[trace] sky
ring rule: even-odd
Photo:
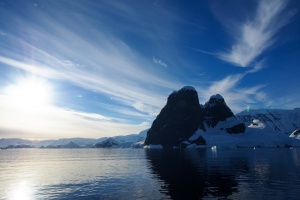
[[[78,137],[87,138],[97,138],[119,135],[136,134],[150,127],[157,115],[165,104],[169,94],[185,86],[192,86],[197,90],[200,103],[204,104],[213,94],[221,94],[234,113],[249,109],[292,109],[300,106],[299,80],[300,68],[300,17],[299,12],[300,0],[191,0],[187,1],[175,0],[143,0],[139,1],[123,0],[110,1],[90,0],[0,0],[0,138],[52,139]]]

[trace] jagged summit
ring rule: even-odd
[[[211,99],[215,99],[224,100],[224,99],[220,94],[217,94],[213,95],[209,98]]]
[[[174,91],[169,95],[167,104],[173,104],[173,102],[182,101],[186,101],[186,103],[194,105],[199,104],[199,101],[197,92],[194,87],[190,86],[186,86],[177,91]]]
[[[230,108],[226,105],[224,98],[219,94],[217,94],[212,96],[211,96],[208,102],[205,103],[204,108],[204,118],[208,127],[215,127],[220,121],[224,121],[228,118],[235,117],[233,113]]]
[[[219,94],[214,94],[216,95],[212,95],[209,100],[209,101],[205,103],[204,107],[213,107],[219,105],[226,105],[224,98]]]
[[[179,90],[192,90],[196,91],[196,89],[194,87],[190,86],[185,86]]]
[[[167,103],[154,121],[152,125],[147,134],[147,137],[145,141],[145,145],[152,144],[160,144],[166,147],[174,147],[179,146],[181,142],[187,140],[199,127],[203,127],[203,114],[202,110],[200,106],[197,92],[194,88],[190,86],[186,86],[181,89],[170,94],[168,98]]]

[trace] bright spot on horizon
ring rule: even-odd
[[[52,89],[50,84],[44,79],[42,79],[34,77],[25,77],[27,78],[22,78],[17,80],[15,84],[12,84],[8,86],[4,89],[4,94],[8,97],[11,102],[12,103],[16,104],[17,107],[21,108],[32,109],[36,109],[36,108],[40,109],[49,105],[50,105],[52,98]]]

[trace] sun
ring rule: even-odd
[[[23,133],[35,134],[39,134],[43,131],[48,131],[52,128],[60,124],[60,122],[52,124],[51,120],[56,120],[58,114],[61,114],[53,101],[54,101],[55,93],[52,86],[51,82],[44,78],[37,76],[30,75],[32,76],[25,76],[15,79],[15,81],[6,86],[0,90],[0,107],[2,114],[0,123],[0,127],[9,130],[19,131]]]
[[[25,77],[27,78],[22,78],[17,80],[15,83],[10,85],[5,88],[4,92],[9,99],[10,99],[11,103],[14,103],[18,105],[18,107],[25,108],[38,108],[49,105],[51,103],[52,97],[52,91],[50,83],[47,80],[35,77]]]

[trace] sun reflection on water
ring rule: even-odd
[[[34,199],[34,189],[29,181],[24,180],[22,181],[21,181],[17,184],[13,186],[15,188],[12,188],[12,192],[9,199],[16,200],[30,200]]]

